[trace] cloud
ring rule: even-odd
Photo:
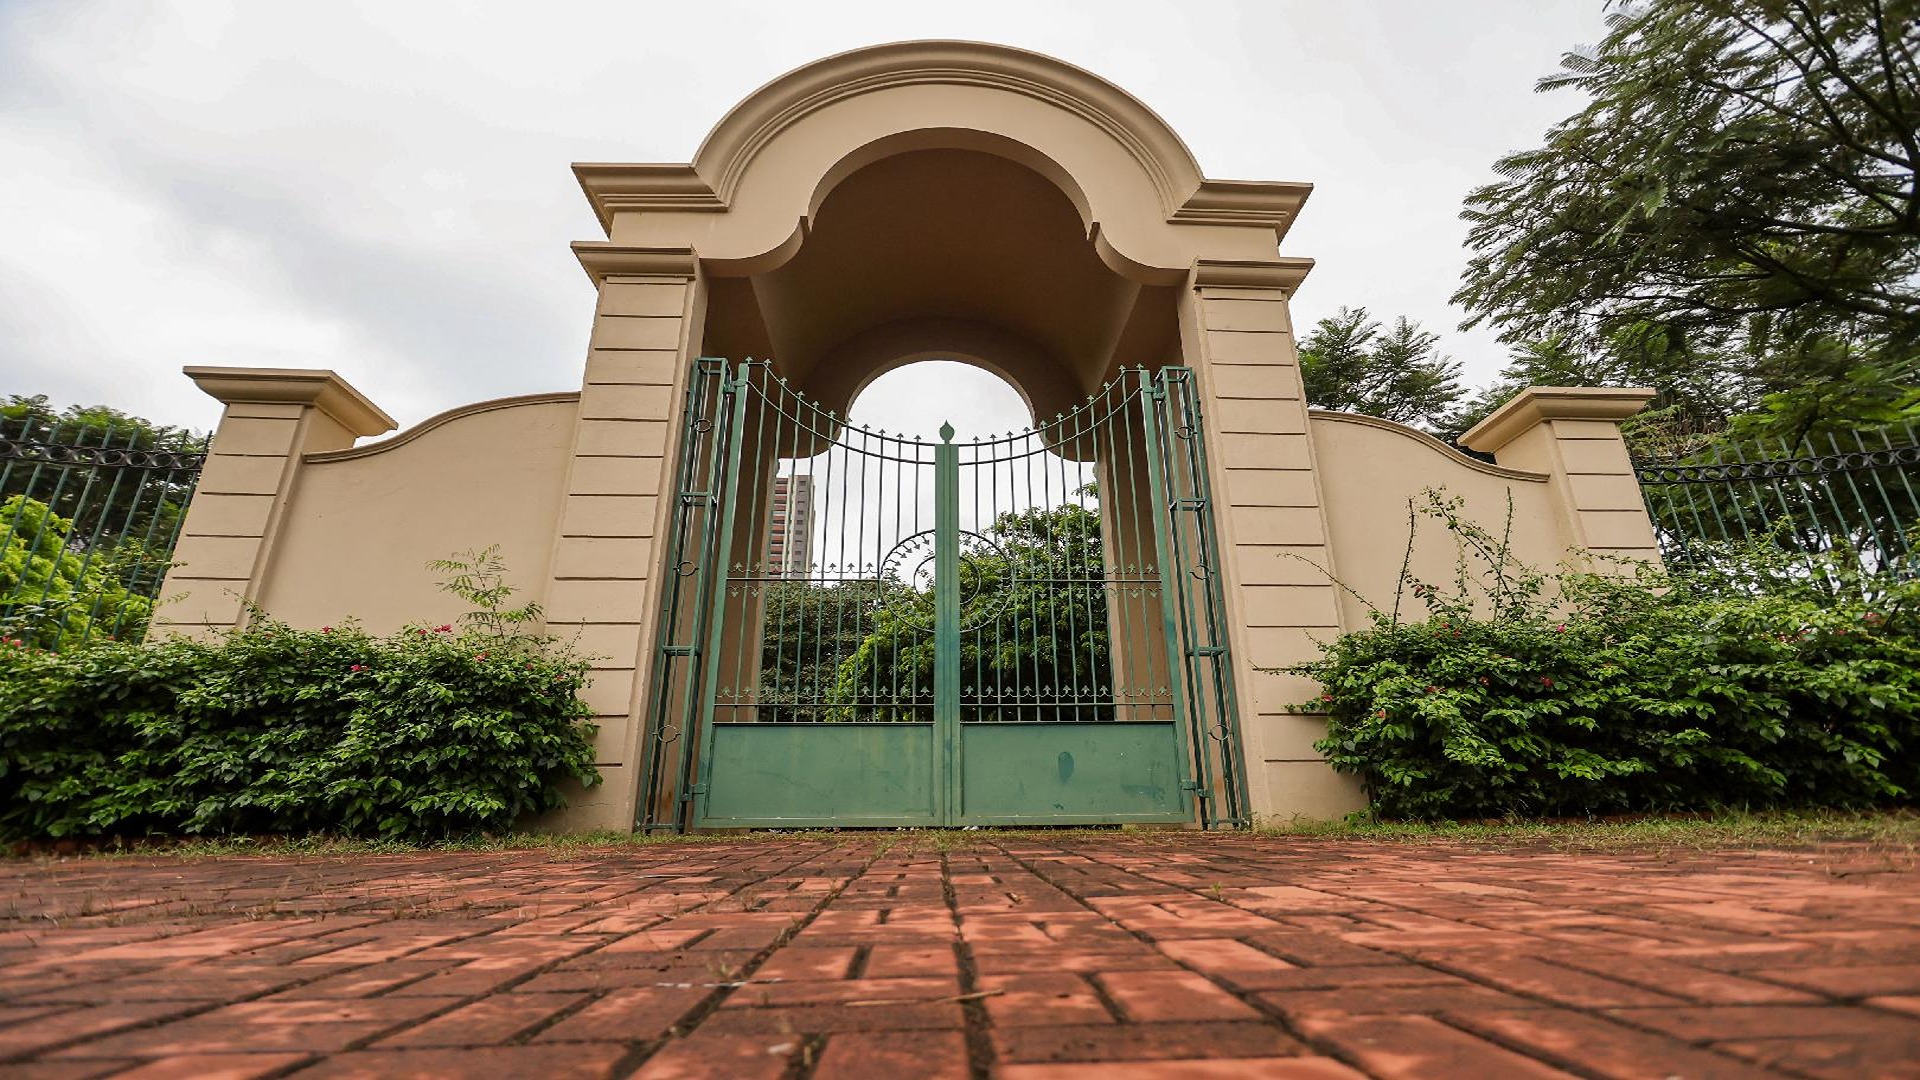
[[[1460,315],[1445,304],[1462,264],[1458,202],[1499,153],[1529,145],[1568,105],[1527,92],[1561,52],[1599,28],[1595,0],[1476,4],[1470,21],[1444,5],[1287,2],[878,4],[116,4],[29,0],[0,7],[0,392],[43,393],[206,428],[218,411],[177,373],[188,362],[335,368],[406,423],[468,400],[577,385],[592,295],[566,244],[599,232],[566,167],[573,160],[686,160],[725,109],[765,80],[824,54],[905,37],[965,37],[1035,48],[1089,68],[1137,94],[1182,132],[1211,176],[1313,180],[1318,186],[1286,248],[1321,260],[1296,305],[1301,326],[1345,303],[1426,321],[1483,378],[1500,360],[1488,336],[1451,333]]]

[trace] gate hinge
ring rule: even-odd
[[[1225,647],[1214,645],[1212,646],[1197,646],[1190,650],[1191,655],[1197,657],[1217,657],[1225,655],[1227,651]]]
[[[666,645],[661,649],[665,654],[671,656],[692,656],[697,655],[697,647],[692,645]]]
[[[706,794],[708,790],[708,785],[703,783],[691,785],[686,788],[682,796],[682,801],[690,801],[694,796],[699,795]]]
[[[682,492],[680,496],[682,505],[689,506],[711,505],[715,500],[711,493],[698,491]]]
[[[1179,787],[1183,790],[1192,791],[1201,793],[1202,798],[1208,797],[1201,784],[1196,780],[1189,779],[1180,781]]]

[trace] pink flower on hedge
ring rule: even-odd
[[[444,633],[451,632],[452,628],[451,624],[444,624],[434,628],[435,633]]]
[[[355,664],[350,666],[349,671],[355,673],[362,672],[366,669],[365,665]]]
[[[1563,623],[1556,626],[1556,632],[1563,633],[1567,631],[1567,626]]]
[[[323,626],[320,631],[324,634],[330,634],[334,632],[334,628],[330,626]]]
[[[1553,680],[1549,677],[1541,676],[1541,682],[1543,686],[1550,687],[1554,685]]]
[[[482,661],[487,660],[490,654],[486,652],[482,652],[475,655],[474,658],[477,661]]]

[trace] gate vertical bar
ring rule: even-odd
[[[710,566],[710,536],[717,507],[718,456],[727,436],[723,417],[719,416],[727,374],[726,361],[699,357],[692,367],[683,400],[680,456],[674,479],[674,506],[651,680],[636,820],[638,832],[681,828],[692,732],[688,720],[697,710],[700,648],[707,580],[700,568]],[[660,788],[670,783],[663,806]]]
[[[1212,820],[1240,827],[1251,826],[1238,699],[1225,644],[1228,634],[1225,624],[1226,602],[1220,567],[1221,559],[1212,518],[1214,512],[1203,417],[1193,384],[1191,368],[1166,368],[1160,373],[1171,395],[1180,398],[1179,421],[1173,434],[1186,443],[1185,460],[1188,488],[1191,493],[1196,550],[1202,572],[1203,596],[1214,696],[1219,708],[1221,772],[1228,797],[1227,817]]]
[[[959,493],[958,448],[953,444],[954,428],[945,423],[940,430],[941,442],[935,449],[935,645],[934,700],[935,738],[943,748],[944,776],[937,787],[943,795],[937,815],[943,824],[952,824],[959,809],[960,688]]]
[[[711,623],[705,648],[707,656],[702,668],[702,687],[700,705],[700,759],[698,766],[700,781],[689,794],[695,797],[696,821],[704,811],[706,789],[710,786],[712,766],[715,704],[726,621],[723,615],[729,579],[728,558],[735,526],[743,435],[751,369],[751,362],[742,362],[737,369],[738,374],[728,388],[732,392],[731,410],[724,461],[725,475],[721,486],[720,529],[713,549],[717,559],[707,607],[707,617]]]
[[[1202,824],[1211,825],[1212,783],[1209,758],[1203,738],[1195,741],[1185,690],[1184,669],[1187,659],[1187,643],[1182,636],[1173,592],[1175,567],[1169,527],[1173,508],[1167,494],[1158,411],[1165,398],[1165,390],[1144,367],[1138,371],[1143,434],[1154,534],[1155,562],[1158,568],[1162,632],[1165,640],[1169,694],[1180,742],[1192,752],[1196,760],[1189,763],[1183,751],[1179,779],[1182,788],[1194,790],[1200,803]],[[1202,779],[1196,784],[1192,778],[1197,767]]]

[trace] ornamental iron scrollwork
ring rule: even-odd
[[[15,460],[46,465],[142,469],[175,471],[200,469],[206,461],[206,454],[169,451],[70,445],[0,437],[0,460]]]
[[[1642,465],[1635,468],[1636,477],[1643,484],[1719,483],[1743,480],[1765,480],[1838,474],[1892,467],[1920,465],[1920,445],[1874,450],[1853,451],[1818,456],[1757,461],[1687,465]]]

